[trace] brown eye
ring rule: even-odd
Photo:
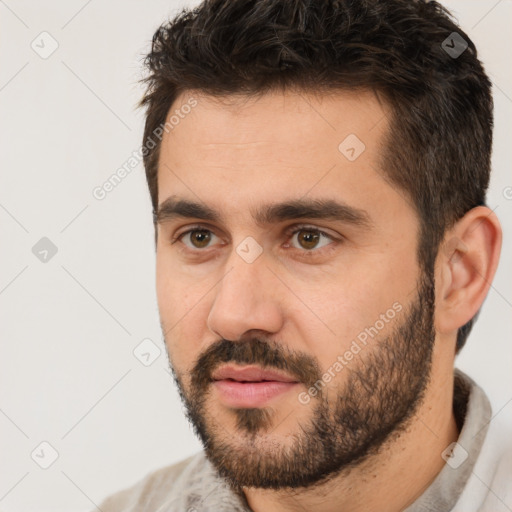
[[[314,249],[320,239],[320,235],[311,231],[305,230],[300,230],[297,238],[300,245],[305,249]]]
[[[201,249],[207,247],[210,242],[212,238],[212,234],[211,231],[204,229],[194,229],[196,230],[191,230],[187,232],[182,235],[186,241],[187,237],[190,243],[191,243],[193,248]]]
[[[195,230],[190,233],[190,239],[193,245],[198,248],[203,248],[207,246],[211,239],[211,233],[206,230]]]
[[[315,228],[303,227],[294,230],[291,234],[291,240],[297,239],[297,241],[290,244],[296,249],[300,249],[312,252],[316,249],[319,249],[332,243],[334,239],[326,233]],[[322,241],[322,236],[325,240],[325,242]]]

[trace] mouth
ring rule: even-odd
[[[247,383],[252,382],[263,382],[267,381],[274,382],[297,383],[297,380],[287,375],[274,370],[267,370],[256,366],[244,367],[241,368],[230,365],[224,366],[214,372],[211,378],[215,381],[228,380]]]
[[[245,408],[251,408],[263,406],[263,405],[295,387],[300,384],[297,380],[289,376],[273,370],[267,370],[257,367],[246,367],[240,368],[232,366],[224,366],[213,373],[212,378],[213,384],[217,391],[222,402],[230,407]]]

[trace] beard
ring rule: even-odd
[[[405,317],[385,338],[377,338],[344,368],[345,382],[336,388],[318,389],[318,394],[311,398],[309,416],[302,423],[297,419],[298,431],[287,435],[287,444],[270,435],[280,423],[276,423],[275,416],[281,412],[272,407],[228,409],[236,423],[235,432],[228,431],[229,426],[216,420],[208,411],[213,371],[224,363],[258,365],[266,369],[284,370],[307,388],[322,380],[322,372],[315,358],[308,354],[287,349],[283,344],[256,338],[237,341],[221,340],[210,346],[199,358],[190,372],[188,388],[184,385],[183,376],[170,364],[172,374],[185,407],[187,417],[204,447],[206,456],[220,475],[238,493],[242,487],[273,489],[316,487],[357,466],[371,456],[377,454],[384,443],[407,428],[410,420],[421,404],[429,382],[435,333],[434,324],[434,274],[423,271],[416,292],[415,299],[405,311]],[[298,402],[281,422],[304,404]]]

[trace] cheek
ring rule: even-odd
[[[188,282],[176,261],[165,249],[159,247],[157,251],[156,260],[156,288],[158,304],[162,320],[173,326],[191,307],[190,301],[193,301],[191,283]]]
[[[159,313],[166,345],[172,362],[180,372],[188,371],[194,364],[200,352],[203,348],[202,343],[205,339],[205,330],[209,309],[208,296],[204,293],[211,287],[194,280],[190,281],[183,273],[172,271],[173,265],[162,265],[157,258],[156,273],[156,288]]]
[[[404,269],[402,279],[395,279],[389,269],[382,265],[377,271],[370,266],[363,272],[356,271],[345,273],[321,283],[313,288],[304,284],[295,286],[297,293],[308,307],[309,311],[299,308],[292,313],[304,338],[308,340],[309,350],[314,354],[323,370],[330,368],[336,361],[338,356],[346,355],[349,362],[357,360],[372,343],[390,334],[395,326],[403,321],[404,306],[411,300],[409,296],[414,282],[414,272]]]

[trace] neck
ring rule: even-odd
[[[457,440],[459,434],[453,412],[453,365],[443,368],[433,368],[431,379],[421,406],[410,421],[408,426],[397,435],[391,437],[380,449],[379,453],[368,458],[358,466],[342,470],[336,477],[317,487],[281,491],[246,488],[243,491],[252,512],[287,512],[309,510],[321,510],[325,512],[361,512],[365,511],[394,512],[402,510],[411,504],[428,488],[445,464],[441,454],[449,444]]]

